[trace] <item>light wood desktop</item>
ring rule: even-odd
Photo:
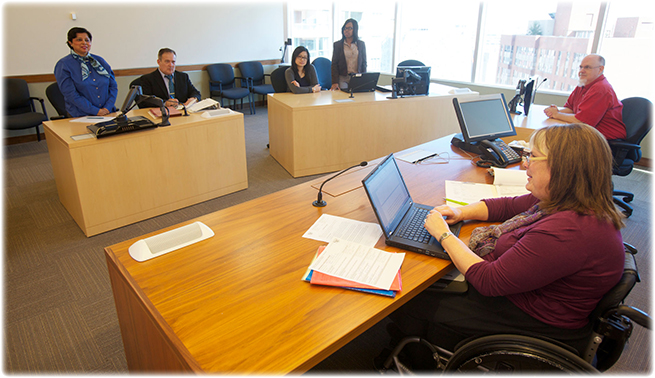
[[[123,134],[97,139],[73,140],[71,136],[89,133],[85,123],[74,122],[69,119],[44,122],[44,128],[60,200],[87,237],[184,207],[247,188],[247,177],[243,115],[235,112],[229,115],[207,119],[198,114],[170,118],[171,126]],[[145,115],[147,110],[142,109],[130,112],[128,116]]]
[[[429,96],[419,96],[393,99],[388,99],[391,93],[378,92],[355,93],[353,99],[349,98],[349,94],[341,91],[325,91],[309,94],[276,93],[268,95],[268,111],[270,154],[294,177],[337,171],[344,168],[450,134],[458,132],[459,128],[452,102],[453,97],[478,96],[477,92],[459,95],[448,94],[452,87],[431,83]]]
[[[375,222],[375,216],[360,182],[376,164],[372,161],[367,167],[357,168],[327,183],[324,197],[328,206],[321,208],[312,207],[322,178],[305,183],[150,234],[107,247],[105,251],[129,369],[134,372],[176,371],[233,374],[284,374],[305,372],[382,319],[437,280],[452,267],[449,261],[408,252],[402,267],[402,290],[395,299],[336,288],[314,286],[300,280],[318,248],[326,243],[301,237],[323,213],[368,222]],[[399,160],[399,165],[414,201],[435,205],[444,204],[444,180],[493,183],[486,169],[478,168],[458,149],[450,145],[450,135],[416,147],[436,152],[448,152],[451,158],[449,164],[437,164],[438,158],[414,165]],[[215,237],[141,263],[129,257],[128,247],[139,240],[195,221],[202,221],[215,232]],[[461,235],[465,241],[479,221],[464,224]],[[506,140],[529,139],[531,129],[517,129],[519,134]],[[385,245],[382,237],[375,246],[388,251],[405,252]],[[516,163],[511,169],[520,169]]]

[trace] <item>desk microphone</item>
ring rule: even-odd
[[[359,166],[363,167],[369,164],[365,161],[362,162],[339,172],[333,176],[324,181],[321,185],[318,193],[317,200],[312,203],[313,206],[318,207],[322,207],[326,206],[326,202],[322,200],[322,189],[325,184],[326,183],[332,179],[338,176],[351,169]]]

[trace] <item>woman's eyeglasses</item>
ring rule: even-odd
[[[526,166],[530,166],[531,162],[534,161],[540,161],[547,160],[547,158],[546,156],[542,157],[538,157],[532,156],[531,152],[530,154],[521,157],[523,162]]]

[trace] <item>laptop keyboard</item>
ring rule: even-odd
[[[396,236],[406,239],[411,240],[422,243],[427,243],[430,239],[431,236],[427,230],[424,226],[424,221],[429,212],[428,209],[417,208],[411,219],[401,226],[399,231]]]

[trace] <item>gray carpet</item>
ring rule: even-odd
[[[245,114],[246,145],[249,185],[248,189],[89,238],[84,235],[59,201],[46,143],[33,142],[4,147],[4,244],[4,372],[9,374],[128,373],[103,251],[106,246],[240,203],[315,178],[311,177],[294,179],[270,156],[266,145],[268,141],[267,113],[265,108],[259,107],[256,115]],[[651,245],[651,182],[649,173],[633,172],[629,177],[615,179],[616,187],[636,192],[635,213],[627,222],[624,238],[639,248],[638,260],[644,282],[637,286],[628,301],[650,312],[651,306],[649,281]],[[345,372],[374,373],[371,360],[388,342],[384,320],[315,367],[311,372],[323,374]],[[650,333],[636,327],[630,344],[612,372],[651,372],[651,358]]]

